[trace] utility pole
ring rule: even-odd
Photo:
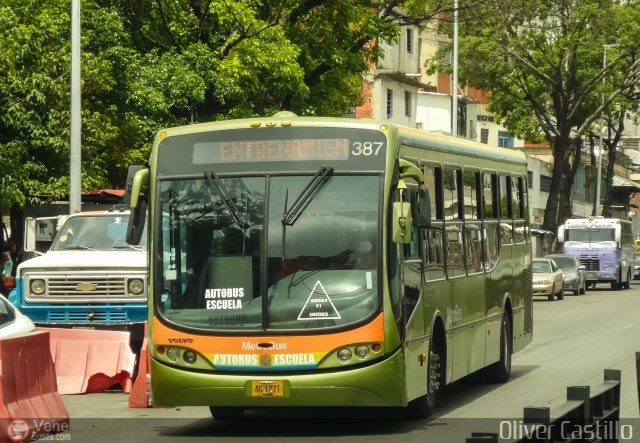
[[[81,77],[80,24],[81,17],[80,12],[80,0],[72,0],[71,11],[71,81],[70,134],[70,178],[69,201],[69,214],[80,211],[81,207],[81,199],[80,195],[81,187]]]
[[[458,1],[454,0],[454,20],[453,43],[453,64],[452,87],[452,103],[451,126],[451,133],[453,136],[457,136],[457,113],[458,103],[457,96],[458,74]]]

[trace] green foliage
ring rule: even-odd
[[[285,109],[304,115],[342,115],[362,102],[362,76],[381,53],[375,41],[394,41],[399,35],[399,24],[425,20],[443,7],[438,0],[264,0],[210,1],[164,0],[82,0],[82,189],[123,186],[127,165],[147,162],[152,134],[162,127],[228,118],[267,115]],[[39,200],[42,195],[61,199],[68,193],[70,121],[70,0],[5,0],[0,8],[0,172],[4,178],[0,196],[1,206]]]

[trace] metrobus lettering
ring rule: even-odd
[[[260,347],[259,347],[257,343],[246,342],[242,342],[242,349],[243,351],[252,350],[258,350],[262,348]],[[271,342],[271,346],[267,348],[269,349],[282,350],[286,350],[287,348],[287,344],[285,343],[279,343]]]

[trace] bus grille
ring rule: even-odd
[[[59,312],[50,312],[48,315],[48,321],[57,322],[87,322],[92,321],[103,322],[107,321],[116,322],[122,322],[127,321],[127,314],[124,312],[113,312],[109,313],[105,311],[87,311],[63,312],[57,311]]]
[[[599,260],[598,256],[594,254],[582,254],[579,258],[581,264],[586,267],[586,271],[597,271],[600,269]]]
[[[531,333],[533,328],[533,317],[532,313],[533,309],[532,298],[533,293],[532,282],[532,271],[530,266],[525,268],[523,272],[524,280],[524,333],[527,334]]]
[[[70,278],[49,278],[47,286],[48,293],[50,297],[58,297],[56,296],[69,297],[87,296],[96,297],[121,297],[126,296],[126,279],[120,276],[116,277],[100,277],[80,278],[76,277]]]

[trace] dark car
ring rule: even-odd
[[[638,279],[640,279],[640,254],[634,254],[633,261],[633,278],[637,280]]]
[[[554,260],[564,275],[564,291],[573,291],[574,295],[586,294],[586,277],[585,268],[576,256],[564,254],[551,254],[544,257]]]

